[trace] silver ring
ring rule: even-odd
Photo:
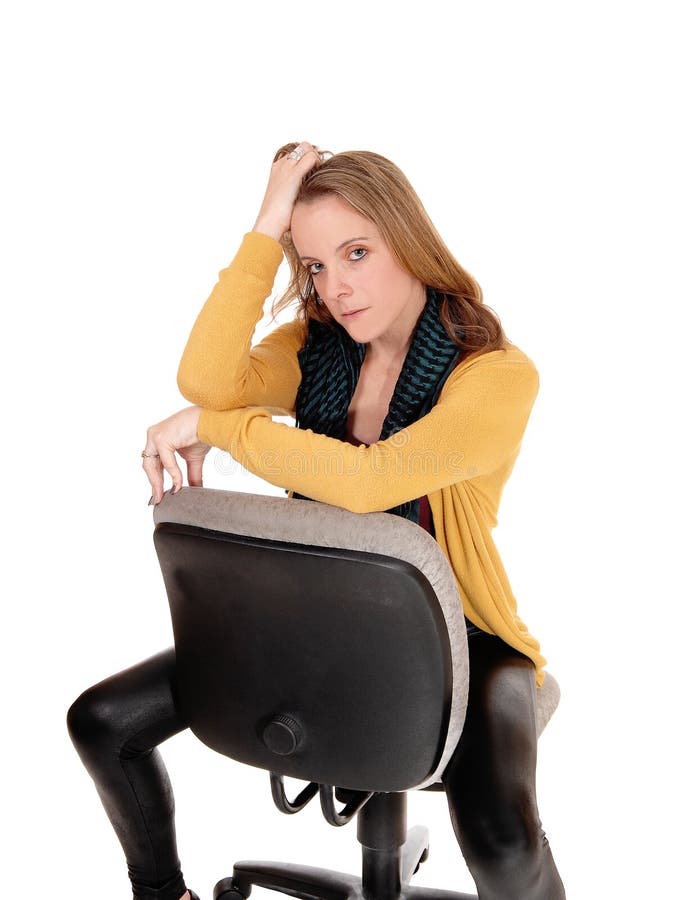
[[[288,158],[298,161],[304,156],[306,151],[302,146],[298,146],[288,154]]]

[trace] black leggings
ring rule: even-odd
[[[535,794],[536,737],[535,732],[535,674],[531,661],[496,638],[481,632],[469,635],[470,689],[468,712],[461,739],[443,778],[455,833],[482,900],[563,900],[564,890],[538,816]],[[173,794],[157,745],[187,727],[175,709],[175,653],[171,648],[94,686],[79,697],[67,714],[71,738],[94,782],[102,802],[125,853],[135,900],[177,900],[186,890],[176,850]]]

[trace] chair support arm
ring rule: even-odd
[[[270,773],[272,797],[277,808],[282,812],[286,814],[294,814],[301,811],[316,795],[319,790],[319,785],[313,782],[309,783],[298,795],[293,801],[289,800],[285,792],[283,776],[275,773]]]
[[[334,796],[334,787],[321,784],[319,788],[320,799],[323,814],[328,823],[338,827],[348,823],[370,799],[373,795],[373,792],[352,791],[353,795],[341,810],[337,811],[335,807]]]

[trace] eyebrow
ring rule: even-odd
[[[336,247],[335,252],[337,252],[343,249],[350,244],[358,242],[367,241],[371,239],[366,236],[360,236],[351,238],[343,242]],[[299,258],[303,261],[310,259],[316,259],[316,257],[308,256],[303,256]]]

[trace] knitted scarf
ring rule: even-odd
[[[329,327],[311,318],[309,322],[306,344],[297,354],[302,376],[296,399],[296,427],[346,441],[347,413],[358,379],[367,346],[354,341],[342,326]],[[379,439],[384,440],[422,417],[432,409],[447,378],[457,363],[460,352],[458,345],[449,337],[439,317],[440,298],[433,289],[427,287],[427,302],[419,319],[390,403]],[[419,523],[419,497],[405,502],[387,511]],[[294,492],[293,497],[309,499]]]

